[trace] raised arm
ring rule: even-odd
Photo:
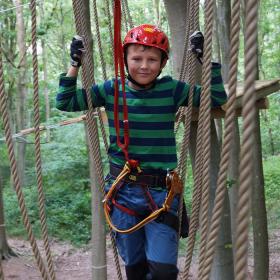
[[[81,37],[77,35],[73,37],[70,48],[71,65],[66,75],[65,73],[60,75],[59,82],[59,90],[56,97],[56,108],[63,111],[71,111],[69,112],[87,110],[88,108],[85,92],[83,89],[77,89],[77,80],[79,69],[81,65],[82,57],[84,50],[83,42]]]

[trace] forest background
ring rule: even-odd
[[[85,138],[84,125],[80,123],[62,127],[55,126],[61,121],[80,116],[82,113],[64,113],[55,109],[55,98],[58,87],[58,77],[61,72],[65,72],[69,66],[69,46],[75,31],[71,1],[38,1],[39,20],[37,28],[40,89],[40,110],[41,124],[54,127],[41,133],[43,172],[43,183],[45,192],[49,234],[53,238],[70,242],[76,245],[82,245],[87,244],[91,237],[91,194],[89,184],[89,175],[88,152]],[[23,19],[17,22],[15,9],[11,9],[19,1],[6,1],[0,0],[0,41],[4,63],[5,89],[8,101],[13,133],[33,126],[33,99],[30,10],[27,5],[29,1],[22,1],[23,7]],[[279,227],[280,211],[277,203],[280,199],[279,185],[280,177],[280,116],[279,112],[280,96],[279,92],[269,96],[269,109],[260,111],[266,200],[269,228],[274,229]],[[259,78],[267,80],[280,77],[280,35],[279,31],[280,19],[280,2],[273,0],[262,0],[260,4],[259,27]],[[35,232],[39,237],[40,229],[38,214],[34,149],[34,134],[15,138],[15,144],[21,180],[29,214]],[[25,237],[25,231],[22,225],[17,198],[10,179],[10,169],[2,124],[0,120],[0,189],[3,194],[5,221],[8,236]],[[128,1],[134,24],[149,23],[157,24],[159,19],[162,27],[170,37],[170,32],[164,7],[162,1]],[[112,77],[114,72],[112,57],[112,49],[108,32],[108,19],[105,14],[103,1],[98,0],[96,4],[99,8],[99,22],[108,77]],[[94,41],[95,78],[97,83],[103,80],[99,54],[97,50],[97,41],[93,35]],[[186,198],[188,209],[191,209],[192,177],[188,176]],[[241,39],[240,52],[240,64],[238,80],[243,81],[243,39]],[[105,173],[108,167],[102,139],[101,142],[102,155]],[[172,52],[171,59],[163,74],[172,74]],[[219,54],[215,46],[212,59],[219,60]]]

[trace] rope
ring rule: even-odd
[[[87,98],[88,104],[89,109],[86,116],[87,126],[88,124],[89,142],[89,147],[95,163],[98,179],[103,196],[105,196],[105,184],[103,176],[102,160],[101,158],[99,142],[98,135],[98,130],[94,115],[91,97],[89,88],[91,84],[88,77],[94,78],[93,64],[89,62],[93,61],[89,59],[89,47],[88,43],[87,36],[84,36],[84,43],[86,51],[85,56],[84,62],[82,69],[82,79],[84,87],[86,91]],[[78,34],[86,34],[86,23],[81,11],[82,11],[82,5],[81,1],[77,0],[72,0],[75,19],[75,23],[77,30]],[[113,248],[114,259],[117,271],[117,276],[119,280],[122,280],[122,276],[120,266],[115,240],[112,230],[110,228],[110,235],[111,241]],[[88,75],[84,72],[87,70],[88,71]]]
[[[97,39],[99,52],[101,64],[103,79],[107,81],[106,65],[103,53],[103,51],[100,33],[99,23],[98,18],[98,14],[97,9],[96,0],[93,1],[93,5],[94,23],[95,21]],[[108,151],[109,147],[108,143],[105,129],[104,124],[103,122],[100,108],[97,108],[97,112],[98,114],[101,132],[105,147],[106,151]]]
[[[192,22],[193,21],[196,19],[191,17],[190,18],[191,11],[192,13],[194,9],[193,8],[190,12],[191,3],[192,1],[187,1],[186,14],[186,28],[184,42],[184,48],[183,52],[182,63],[180,69],[179,80],[183,81],[184,73],[185,75],[186,64],[188,51],[189,41],[190,30]],[[192,20],[187,20],[191,18]]]
[[[130,29],[134,27],[133,21],[131,16],[129,7],[128,2],[127,0],[122,0],[122,5],[124,8],[123,10],[126,16],[127,20],[129,24]]]
[[[124,10],[123,8],[121,16],[122,18],[123,23],[124,21],[125,29],[126,33],[127,33],[129,29],[127,16],[125,8]],[[123,0],[121,0],[122,6],[124,6]],[[116,1],[114,1],[115,6],[116,5]]]
[[[258,30],[257,26],[258,14],[258,1],[254,0],[248,0],[246,3],[245,38],[245,79],[242,114],[243,120],[243,126],[242,143],[240,165],[240,180],[239,195],[237,207],[237,221],[236,240],[235,269],[235,279],[240,280],[247,279],[247,266],[248,244],[248,232],[249,222],[250,202],[251,192],[253,181],[253,152],[254,138],[252,137],[255,127],[255,117],[256,113],[255,102],[255,85],[254,87],[257,71],[257,36]]]
[[[23,223],[26,229],[28,237],[39,269],[44,280],[48,280],[48,276],[41,256],[33,233],[30,221],[28,217],[27,210],[24,198],[19,179],[19,177],[15,155],[12,138],[12,136],[7,108],[7,102],[4,91],[4,78],[2,60],[2,53],[0,48],[0,106],[3,123],[8,151],[9,161],[10,159],[12,177],[19,204],[20,210],[22,215]]]
[[[225,196],[227,190],[226,188],[227,172],[229,164],[231,145],[233,137],[235,118],[235,106],[237,82],[238,55],[239,47],[240,21],[240,0],[234,0],[232,8],[231,35],[230,55],[229,84],[229,96],[227,104],[228,109],[225,116],[225,128],[223,146],[222,144],[221,160],[219,170],[216,193],[213,210],[213,214],[210,225],[209,235],[207,239],[206,253],[204,262],[202,278],[204,280],[209,279],[211,270],[211,265],[213,261],[216,242],[217,241],[220,222],[222,216]]]
[[[199,266],[199,279],[201,274],[201,268],[204,262],[206,241],[208,226],[209,200],[210,178],[210,162],[211,140],[210,128],[211,124],[211,103],[210,94],[211,72],[212,32],[213,28],[214,16],[214,0],[210,0],[205,2],[205,45],[204,60],[202,72],[202,86],[203,84],[201,95],[201,109],[204,113],[202,118],[203,124],[203,142],[202,149],[203,153],[202,180],[202,198],[201,203],[202,207],[201,214],[201,241],[200,245]]]
[[[29,3],[27,3],[13,6],[13,7],[2,10],[0,10],[0,14],[11,10],[17,9],[21,7],[27,6],[31,6],[30,5],[32,1]],[[39,3],[43,0],[39,1],[36,1]]]
[[[167,176],[167,185],[168,193],[162,206],[162,207],[154,211],[145,218],[139,222],[135,225],[127,229],[120,229],[115,226],[112,222],[110,217],[110,213],[111,209],[109,202],[111,202],[113,196],[116,195],[116,191],[117,187],[122,180],[131,172],[131,165],[127,161],[123,169],[115,180],[111,187],[109,191],[106,195],[103,201],[104,203],[104,209],[105,217],[108,223],[113,230],[122,234],[126,234],[134,232],[159,217],[160,214],[169,210],[174,199],[175,195],[182,193],[183,187],[182,181],[180,181],[178,176],[175,172],[171,172]]]
[[[110,38],[111,46],[113,46],[113,34],[112,29],[111,18],[110,7],[109,0],[106,0],[105,3],[105,10],[108,21],[109,36]],[[114,52],[112,52],[113,54],[114,56]]]
[[[184,187],[185,183],[185,180],[187,168],[187,158],[189,146],[192,115],[193,92],[195,81],[195,61],[196,59],[194,55],[189,52],[187,53],[188,46],[185,41],[184,53],[186,52],[188,59],[184,62],[191,65],[190,69],[189,78],[190,76],[189,83],[190,85],[188,101],[189,106],[183,108],[183,112],[181,116],[185,115],[184,128],[184,133],[180,153],[178,164],[178,172],[182,180]],[[188,2],[188,14],[186,19],[191,18],[194,20],[187,22],[187,29],[185,38],[189,38],[189,31],[192,25],[198,25],[198,16],[196,17],[194,16],[196,8],[198,11],[199,4],[200,3],[196,0]],[[182,215],[183,211],[183,199],[184,189],[183,191],[180,200],[178,216],[179,216],[179,228],[178,232],[180,232],[181,228]],[[183,64],[181,70],[185,67]],[[193,8],[190,10],[189,5]],[[179,121],[177,124],[179,125]],[[187,39],[184,40],[188,41]]]
[[[98,46],[99,53],[101,65],[102,71],[102,75],[104,80],[107,80],[106,65],[103,53],[102,43],[101,41],[100,30],[99,26],[98,13],[97,9],[96,0],[93,0],[93,16],[96,29],[96,35]]]
[[[53,280],[55,280],[54,266],[51,254],[50,245],[48,237],[48,233],[46,220],[45,203],[45,198],[43,190],[42,166],[41,162],[40,139],[40,116],[39,109],[40,111],[39,96],[38,68],[37,52],[36,37],[36,0],[31,0],[31,9],[32,31],[31,29],[32,37],[32,51],[33,73],[33,83],[34,93],[33,97],[34,109],[34,117],[35,139],[35,152],[36,168],[37,178],[38,194],[39,210],[42,234],[43,238],[44,248],[46,253],[47,261],[50,277]]]
[[[201,167],[202,159],[202,123],[201,119],[202,117],[202,113],[200,113],[199,116],[197,141],[196,150],[194,178],[194,188],[192,200],[192,211],[190,221],[190,225],[187,250],[185,262],[182,279],[188,279],[189,272],[193,253],[195,242],[195,237],[199,222],[199,215],[201,196],[201,171],[202,165]],[[198,25],[199,1],[195,1],[191,6],[191,12],[192,18],[196,18],[198,20],[193,24],[193,28],[196,28]],[[192,80],[194,76],[194,72],[190,72],[190,77]],[[192,66],[189,70],[194,71],[194,66]],[[200,112],[203,112],[204,108],[200,107]],[[190,111],[188,114],[190,115]],[[191,116],[188,117],[191,118]]]

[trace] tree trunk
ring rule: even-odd
[[[239,174],[239,166],[240,144],[240,136],[238,123],[238,119],[236,117],[235,122],[235,126],[233,134],[232,145],[229,164],[228,174],[229,194],[230,199],[231,221],[232,236],[233,244],[233,253],[235,252],[236,230],[237,205],[238,200],[238,196],[239,180],[238,182]]]
[[[15,254],[9,246],[8,243],[6,233],[5,220],[4,213],[3,194],[3,184],[2,171],[0,167],[0,259],[6,259],[10,257],[11,255],[15,256]]]
[[[25,128],[26,119],[25,108],[25,102],[27,93],[26,82],[27,65],[25,53],[26,53],[25,34],[25,29],[23,15],[23,9],[21,0],[13,0],[15,6],[17,6],[16,11],[17,40],[18,47],[19,51],[19,57],[20,61],[17,80],[17,89],[18,95],[16,99],[16,130],[19,131]],[[24,185],[25,158],[26,145],[24,141],[17,143],[17,160],[19,176],[20,181],[22,186]]]
[[[69,65],[69,60],[68,45],[66,44],[65,31],[64,32],[65,25],[64,20],[65,14],[64,16],[65,9],[63,6],[63,1],[60,1],[60,12],[61,16],[60,19],[61,35],[60,39],[62,52],[62,61],[64,72],[67,72]],[[88,0],[84,1],[86,6],[88,2],[88,1],[86,1]]]
[[[254,157],[255,166],[254,173],[254,180],[252,196],[252,222],[253,226],[254,248],[254,280],[263,280],[268,279],[269,273],[269,256],[268,239],[267,220],[265,200],[264,179],[263,172],[262,157],[261,144],[260,123],[259,112],[256,115],[256,128],[254,134],[255,139],[255,143],[254,150],[255,148]]]
[[[155,15],[155,21],[157,25],[160,25],[160,20],[161,22],[160,17],[160,9],[159,0],[153,0]]]
[[[102,202],[103,198],[101,192],[99,191],[100,187],[97,177],[95,163],[91,153],[89,153],[89,158],[91,189],[92,197],[91,201],[92,225],[92,235],[91,239],[92,247],[92,279],[96,279],[105,280],[107,279],[106,266],[106,234],[105,219]],[[86,139],[87,145],[89,145],[88,135],[88,131],[85,125]]]
[[[47,56],[47,48],[46,50],[44,35],[41,39],[42,56],[43,66],[43,89],[45,100],[45,120],[47,124],[48,122],[50,117],[50,113],[49,94],[47,85],[48,83],[48,78],[47,63],[48,65]],[[44,19],[44,15],[45,17],[44,10],[44,2],[42,1],[43,2],[39,2],[40,8],[40,17],[41,23]],[[46,136],[47,143],[48,142],[50,141],[50,132],[48,128],[46,131],[47,138]]]
[[[91,279],[107,280],[106,261],[106,244],[105,223],[105,219],[103,211],[99,180],[98,181],[97,167],[91,153],[89,154],[90,171],[92,198],[91,204],[92,206],[92,236],[91,240],[92,244],[92,274]],[[83,11],[81,11],[86,22],[86,35],[90,44],[90,50],[88,59],[93,63],[93,49],[91,28],[90,13],[89,0],[83,0]],[[86,130],[86,135],[87,143],[89,143],[88,132],[88,126]],[[77,26],[77,33],[82,34],[79,26]],[[88,77],[92,84],[94,81],[94,77]],[[87,75],[90,74],[83,69],[83,75]],[[93,132],[98,139],[98,130]],[[91,152],[93,147],[90,146],[90,153]],[[92,121],[92,122],[96,122],[95,117]],[[101,161],[101,155],[100,158]]]
[[[172,1],[168,0],[164,0],[164,2],[167,14],[169,24],[171,33],[172,58],[173,66],[174,77],[178,78],[179,76],[182,60],[184,48],[185,38],[186,19],[187,11],[187,1],[183,0],[178,0]]]
[[[230,51],[229,53],[230,45],[230,34],[231,12],[231,1],[229,0],[218,0],[217,12],[218,26],[218,33],[221,50],[222,66],[222,73],[224,81],[227,82],[228,80],[229,69],[230,57]]]
[[[226,191],[224,203],[223,214],[220,224],[219,235],[217,241],[214,260],[211,272],[211,279],[216,280],[223,280],[225,279],[230,280],[234,280],[234,275],[233,260],[231,231],[230,216],[230,210],[228,193]],[[217,183],[218,171],[219,171],[220,153],[221,147],[219,139],[218,139],[214,121],[212,121],[211,130],[211,147],[210,170],[210,213],[212,213],[213,205]]]

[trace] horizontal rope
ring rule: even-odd
[[[107,268],[107,265],[97,266],[92,265],[92,268],[95,269],[102,269]]]
[[[15,6],[12,7],[4,10],[0,10],[0,13],[2,13],[12,10],[16,9],[20,7],[26,6],[30,6],[31,3],[25,3],[27,4],[23,4]],[[38,3],[39,3],[43,0],[39,1],[35,1]]]

